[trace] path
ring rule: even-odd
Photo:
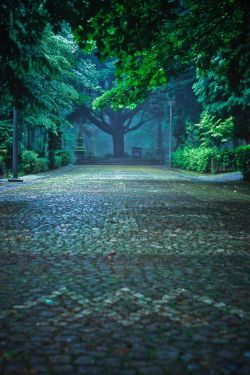
[[[249,326],[250,315],[249,286],[249,223],[250,197],[245,190],[238,192],[224,186],[195,182],[171,172],[152,167],[104,167],[82,166],[70,171],[0,192],[0,226],[1,230],[0,279],[0,374],[12,374],[125,374],[248,374],[250,369]]]

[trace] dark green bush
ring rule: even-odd
[[[54,168],[60,168],[62,165],[62,157],[58,155],[57,155],[55,156],[54,157]]]
[[[21,155],[21,159],[23,164],[23,169],[26,174],[32,173],[36,173],[38,168],[38,154],[32,151],[24,150]]]
[[[5,173],[5,161],[3,156],[0,156],[0,177],[3,177]]]
[[[61,157],[61,165],[64,166],[65,166],[72,163],[73,161],[73,153],[70,151],[61,151],[57,155]]]
[[[250,145],[243,145],[245,146],[240,146],[234,149],[229,149],[219,150],[215,148],[196,147],[187,146],[183,146],[176,150],[173,154],[173,166],[179,167],[184,169],[196,171],[201,172],[211,172],[211,162],[212,158],[216,158],[218,165],[218,171],[221,172],[237,170],[241,171],[246,180],[250,178]]]
[[[22,152],[21,157],[23,168],[24,173],[26,174],[43,172],[48,170],[48,159],[44,158],[39,158],[37,153],[33,151],[30,151],[26,150]]]
[[[234,149],[228,149],[222,150],[218,156],[218,166],[220,171],[238,170],[242,172],[244,176],[244,174],[249,174],[250,172],[250,145],[244,145],[238,147]]]
[[[235,149],[234,148],[235,156],[235,162],[236,166],[239,170],[244,171],[242,170],[250,171],[250,145],[243,145],[245,146],[240,146]]]
[[[250,145],[246,145],[244,146],[240,146],[235,149],[235,161],[236,169],[240,170],[242,172],[244,179],[249,181],[250,179]]]
[[[39,173],[40,172],[45,172],[49,170],[48,163],[48,159],[46,158],[38,158]]]
[[[225,149],[219,152],[218,151],[217,159],[216,157],[218,164],[218,172],[222,172],[233,171],[237,169],[236,167],[235,158],[235,149]]]
[[[216,157],[219,151],[215,148],[201,147],[182,146],[173,153],[173,166],[178,167],[189,170],[201,172],[209,172],[211,168],[211,159]]]

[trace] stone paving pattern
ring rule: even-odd
[[[250,196],[248,186],[204,183],[192,181],[173,172],[154,167],[130,167],[78,166],[42,179],[10,188],[2,188],[0,198],[0,226],[1,230],[0,255],[0,374],[7,374],[102,374],[146,375],[175,374],[250,374],[249,324],[250,318],[249,281]]]

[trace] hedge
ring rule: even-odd
[[[238,147],[234,149],[228,149],[220,150],[216,148],[196,147],[187,146],[183,146],[176,150],[173,154],[173,166],[178,167],[189,170],[201,172],[211,172],[211,161],[213,157],[217,162],[217,168],[218,172],[222,172],[229,171],[238,170],[242,172],[244,177],[247,179],[250,174],[250,145],[244,145]]]
[[[62,165],[62,157],[58,155],[54,156],[54,168],[56,169],[61,167]]]
[[[217,157],[218,151],[216,148],[198,147],[197,148],[188,146],[182,146],[173,153],[172,162],[173,166],[178,167],[189,170],[200,172],[210,172],[211,168],[211,159]]]
[[[3,177],[5,172],[5,161],[3,156],[0,156],[0,177]]]
[[[57,155],[61,157],[61,165],[64,166],[65,166],[72,163],[73,161],[73,153],[70,151],[59,151]]]
[[[25,174],[34,173],[44,172],[48,170],[48,159],[46,158],[39,158],[37,153],[33,151],[26,150],[21,153],[22,167],[23,170]]]
[[[44,172],[49,170],[49,162],[47,158],[39,158],[37,153],[33,151],[26,150],[22,152],[21,156],[22,164],[22,168],[25,174],[34,173]],[[68,151],[59,151],[54,157],[54,168],[59,168],[66,165],[70,164],[73,160],[73,156],[72,152]],[[1,168],[1,162],[0,164],[0,170]]]

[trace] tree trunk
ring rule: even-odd
[[[113,156],[116,157],[124,157],[124,139],[125,133],[122,131],[118,132],[114,133],[116,134],[112,134],[113,142]]]

